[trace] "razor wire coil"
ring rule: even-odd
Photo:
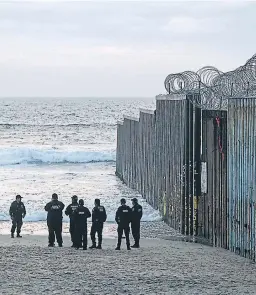
[[[166,78],[164,83],[166,91],[170,94],[183,94],[188,95],[191,102],[204,109],[226,109],[228,98],[237,97],[243,98],[244,97],[256,97],[256,53],[243,65],[232,71],[227,72],[223,72],[214,67],[208,66],[201,68],[196,72],[190,71],[186,71],[179,73],[169,74]]]

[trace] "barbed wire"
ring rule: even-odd
[[[166,91],[170,94],[186,94],[192,102],[201,108],[210,109],[225,109],[227,106],[228,98],[237,97],[243,98],[244,97],[256,97],[256,53],[242,66],[232,71],[226,72],[222,72],[215,67],[207,66],[200,69],[196,72],[190,71],[183,71],[185,72],[171,74],[167,76],[164,83]]]

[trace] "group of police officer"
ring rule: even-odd
[[[92,242],[90,249],[96,248],[98,249],[102,249],[102,237],[103,225],[107,218],[106,210],[100,203],[100,199],[95,199],[94,207],[91,214],[88,208],[84,206],[84,202],[81,198],[78,202],[78,198],[75,194],[72,198],[72,203],[66,208],[65,213],[70,219],[70,231],[72,246],[76,249],[83,248],[83,250],[87,250],[87,219],[92,217],[92,223],[90,235]],[[125,234],[127,250],[131,250],[131,247],[136,248],[140,248],[140,223],[143,213],[141,205],[138,204],[137,198],[132,198],[132,208],[126,205],[126,200],[122,198],[121,201],[121,205],[116,212],[115,220],[118,225],[117,231],[118,233],[118,240],[116,250],[120,250],[123,233]],[[47,212],[47,223],[49,235],[49,247],[54,247],[55,237],[60,248],[63,244],[62,231],[63,211],[65,206],[62,202],[58,200],[58,195],[54,193],[50,202],[46,204],[45,209]],[[11,204],[9,212],[12,220],[11,237],[14,238],[15,229],[17,229],[17,238],[23,237],[20,234],[23,221],[22,221],[26,214],[26,209],[24,204],[21,200],[21,196],[17,195],[15,201]],[[130,232],[130,225],[131,223],[132,234],[135,242],[133,246],[130,246],[130,240],[129,236]],[[96,232],[98,237],[98,246],[96,243]]]

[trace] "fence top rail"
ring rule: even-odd
[[[151,114],[152,114],[153,116],[155,111],[153,110],[140,108],[139,110],[141,114],[142,113]]]
[[[256,100],[256,96],[251,96],[245,97],[247,96],[243,97],[239,96],[235,96],[233,97],[229,97],[228,100],[241,100],[245,101],[250,99],[255,100]]]
[[[233,99],[233,98],[228,101],[227,109],[228,113],[232,108],[238,108],[242,110],[243,109],[244,111],[248,109],[249,108],[255,108],[256,106],[256,99],[254,98],[249,97],[247,98],[241,98]]]
[[[139,118],[125,115],[123,117],[124,121],[126,118],[126,120],[135,121],[139,122]]]
[[[156,96],[156,100],[186,100],[187,97],[186,94],[160,94]]]

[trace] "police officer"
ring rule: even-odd
[[[79,205],[78,204],[78,198],[75,194],[73,197],[72,195],[72,203],[66,208],[65,213],[70,219],[70,226],[69,231],[71,236],[71,240],[73,244],[72,243],[72,247],[74,247],[75,231],[74,213],[76,209],[77,209]]]
[[[62,212],[65,206],[62,202],[58,201],[58,196],[55,192],[52,196],[52,198],[51,202],[47,203],[44,210],[48,212],[47,217],[47,221],[49,236],[49,242],[48,246],[53,248],[55,240],[55,235],[59,246],[60,247],[62,247],[63,242],[62,237],[62,221],[63,217]]]
[[[81,199],[80,198],[78,207],[74,212],[75,234],[74,236],[75,240],[74,239],[75,248],[78,249],[82,246],[83,246],[83,250],[87,250],[87,219],[91,217],[91,214],[88,208],[86,207],[84,207],[84,201]]]
[[[17,227],[17,238],[22,238],[21,234],[20,236],[21,228],[23,223],[22,219],[25,217],[26,213],[26,209],[24,203],[20,201],[22,197],[20,195],[16,195],[16,200],[12,202],[10,207],[9,212],[12,222],[11,234],[11,238],[14,238],[14,234]]]
[[[90,236],[91,234],[92,246],[89,248],[91,249],[95,248],[100,249],[102,249],[102,237],[103,225],[107,218],[105,207],[100,205],[100,201],[99,199],[95,199],[95,206],[92,211],[92,224],[91,231]],[[98,238],[98,245],[96,248],[96,241],[95,236],[97,232]]]
[[[133,246],[130,247],[134,248],[138,248],[140,247],[139,243],[140,237],[140,221],[142,217],[143,213],[142,210],[142,206],[138,204],[138,202],[137,198],[133,198],[132,201],[133,206],[132,209],[131,228],[133,237],[135,242]]]
[[[131,221],[131,212],[132,212],[130,207],[126,205],[126,200],[122,198],[121,201],[121,205],[116,212],[115,221],[116,221],[118,225],[118,230],[117,228],[118,234],[118,241],[117,246],[115,250],[120,250],[121,243],[123,231],[125,234],[127,248],[127,250],[131,250],[130,246],[130,242],[129,237],[130,229],[129,225]]]

